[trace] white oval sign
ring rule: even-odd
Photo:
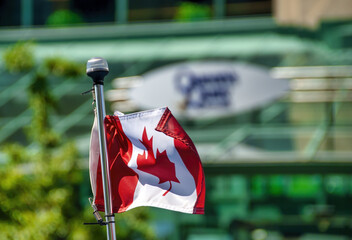
[[[251,110],[258,108],[284,95],[289,88],[288,82],[283,80],[274,79],[269,75],[269,71],[264,68],[249,64],[228,62],[226,61],[204,61],[200,62],[189,62],[170,65],[153,70],[143,75],[143,82],[139,87],[131,89],[130,93],[130,97],[136,104],[142,108],[147,109],[166,106],[170,108],[174,115],[192,118],[217,117],[226,116]]]

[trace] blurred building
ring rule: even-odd
[[[0,55],[4,53],[8,46],[20,41],[34,40],[37,63],[48,57],[58,56],[84,63],[91,57],[100,56],[108,60],[111,71],[107,78],[105,90],[118,90],[107,95],[109,110],[133,111],[144,107],[137,106],[127,93],[141,82],[135,80],[149,72],[173,64],[202,61],[248,63],[265,68],[272,79],[289,81],[290,92],[280,98],[261,106],[238,114],[200,119],[180,118],[181,123],[194,141],[204,164],[207,188],[206,212],[205,216],[191,216],[154,209],[156,216],[155,227],[161,239],[237,239],[241,240],[288,239],[306,240],[311,239],[347,240],[352,238],[352,208],[350,202],[352,195],[352,32],[352,21],[351,2],[347,0],[298,1],[270,0],[155,1],[116,0],[90,1],[70,0],[0,0]],[[78,95],[92,86],[86,77],[75,81],[63,81],[54,77],[51,82],[54,95],[61,100],[58,113],[52,117],[57,131],[75,139],[82,153],[82,162],[87,161],[89,136],[93,118],[90,96]],[[30,121],[30,113],[26,107],[26,94],[19,96],[17,92],[26,90],[31,73],[11,74],[0,64],[2,75],[0,83],[0,142],[17,141],[25,142],[22,128]],[[90,194],[88,180],[86,194]]]
[[[352,6],[350,1],[346,0],[340,0],[334,1],[330,0],[310,1],[302,1],[300,0],[296,1],[276,0],[274,5],[275,9],[275,15],[277,22],[284,25],[303,26],[310,28],[317,28],[321,21],[325,21],[348,20],[351,18],[352,12],[351,8]]]

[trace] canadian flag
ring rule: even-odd
[[[162,108],[120,116],[106,116],[104,123],[107,141],[107,146],[113,201],[113,209],[115,213],[122,212],[141,206],[149,206],[187,213],[204,214],[205,182],[202,165],[196,149],[192,141],[173,116],[168,108]],[[91,184],[94,197],[94,202],[99,211],[104,211],[104,201],[99,153],[98,130],[95,122],[92,130],[89,163]]]

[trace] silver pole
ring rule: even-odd
[[[87,61],[87,75],[91,77],[93,80],[96,103],[96,110],[98,127],[99,137],[100,154],[102,177],[104,200],[105,211],[107,226],[107,240],[116,240],[115,222],[114,221],[115,219],[113,211],[110,176],[109,165],[107,151],[106,136],[104,128],[105,108],[104,95],[103,88],[104,78],[109,72],[108,66],[106,60],[102,58],[93,58]]]

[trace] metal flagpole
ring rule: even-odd
[[[115,221],[113,210],[110,178],[109,165],[107,153],[106,136],[104,128],[105,108],[103,88],[104,81],[104,77],[108,74],[109,70],[107,62],[105,59],[98,57],[88,60],[87,65],[86,71],[87,75],[93,79],[94,93],[95,91],[96,107],[97,121],[98,125],[99,139],[100,154],[101,164],[102,178],[104,198],[105,212],[107,231],[107,240],[116,240]]]

